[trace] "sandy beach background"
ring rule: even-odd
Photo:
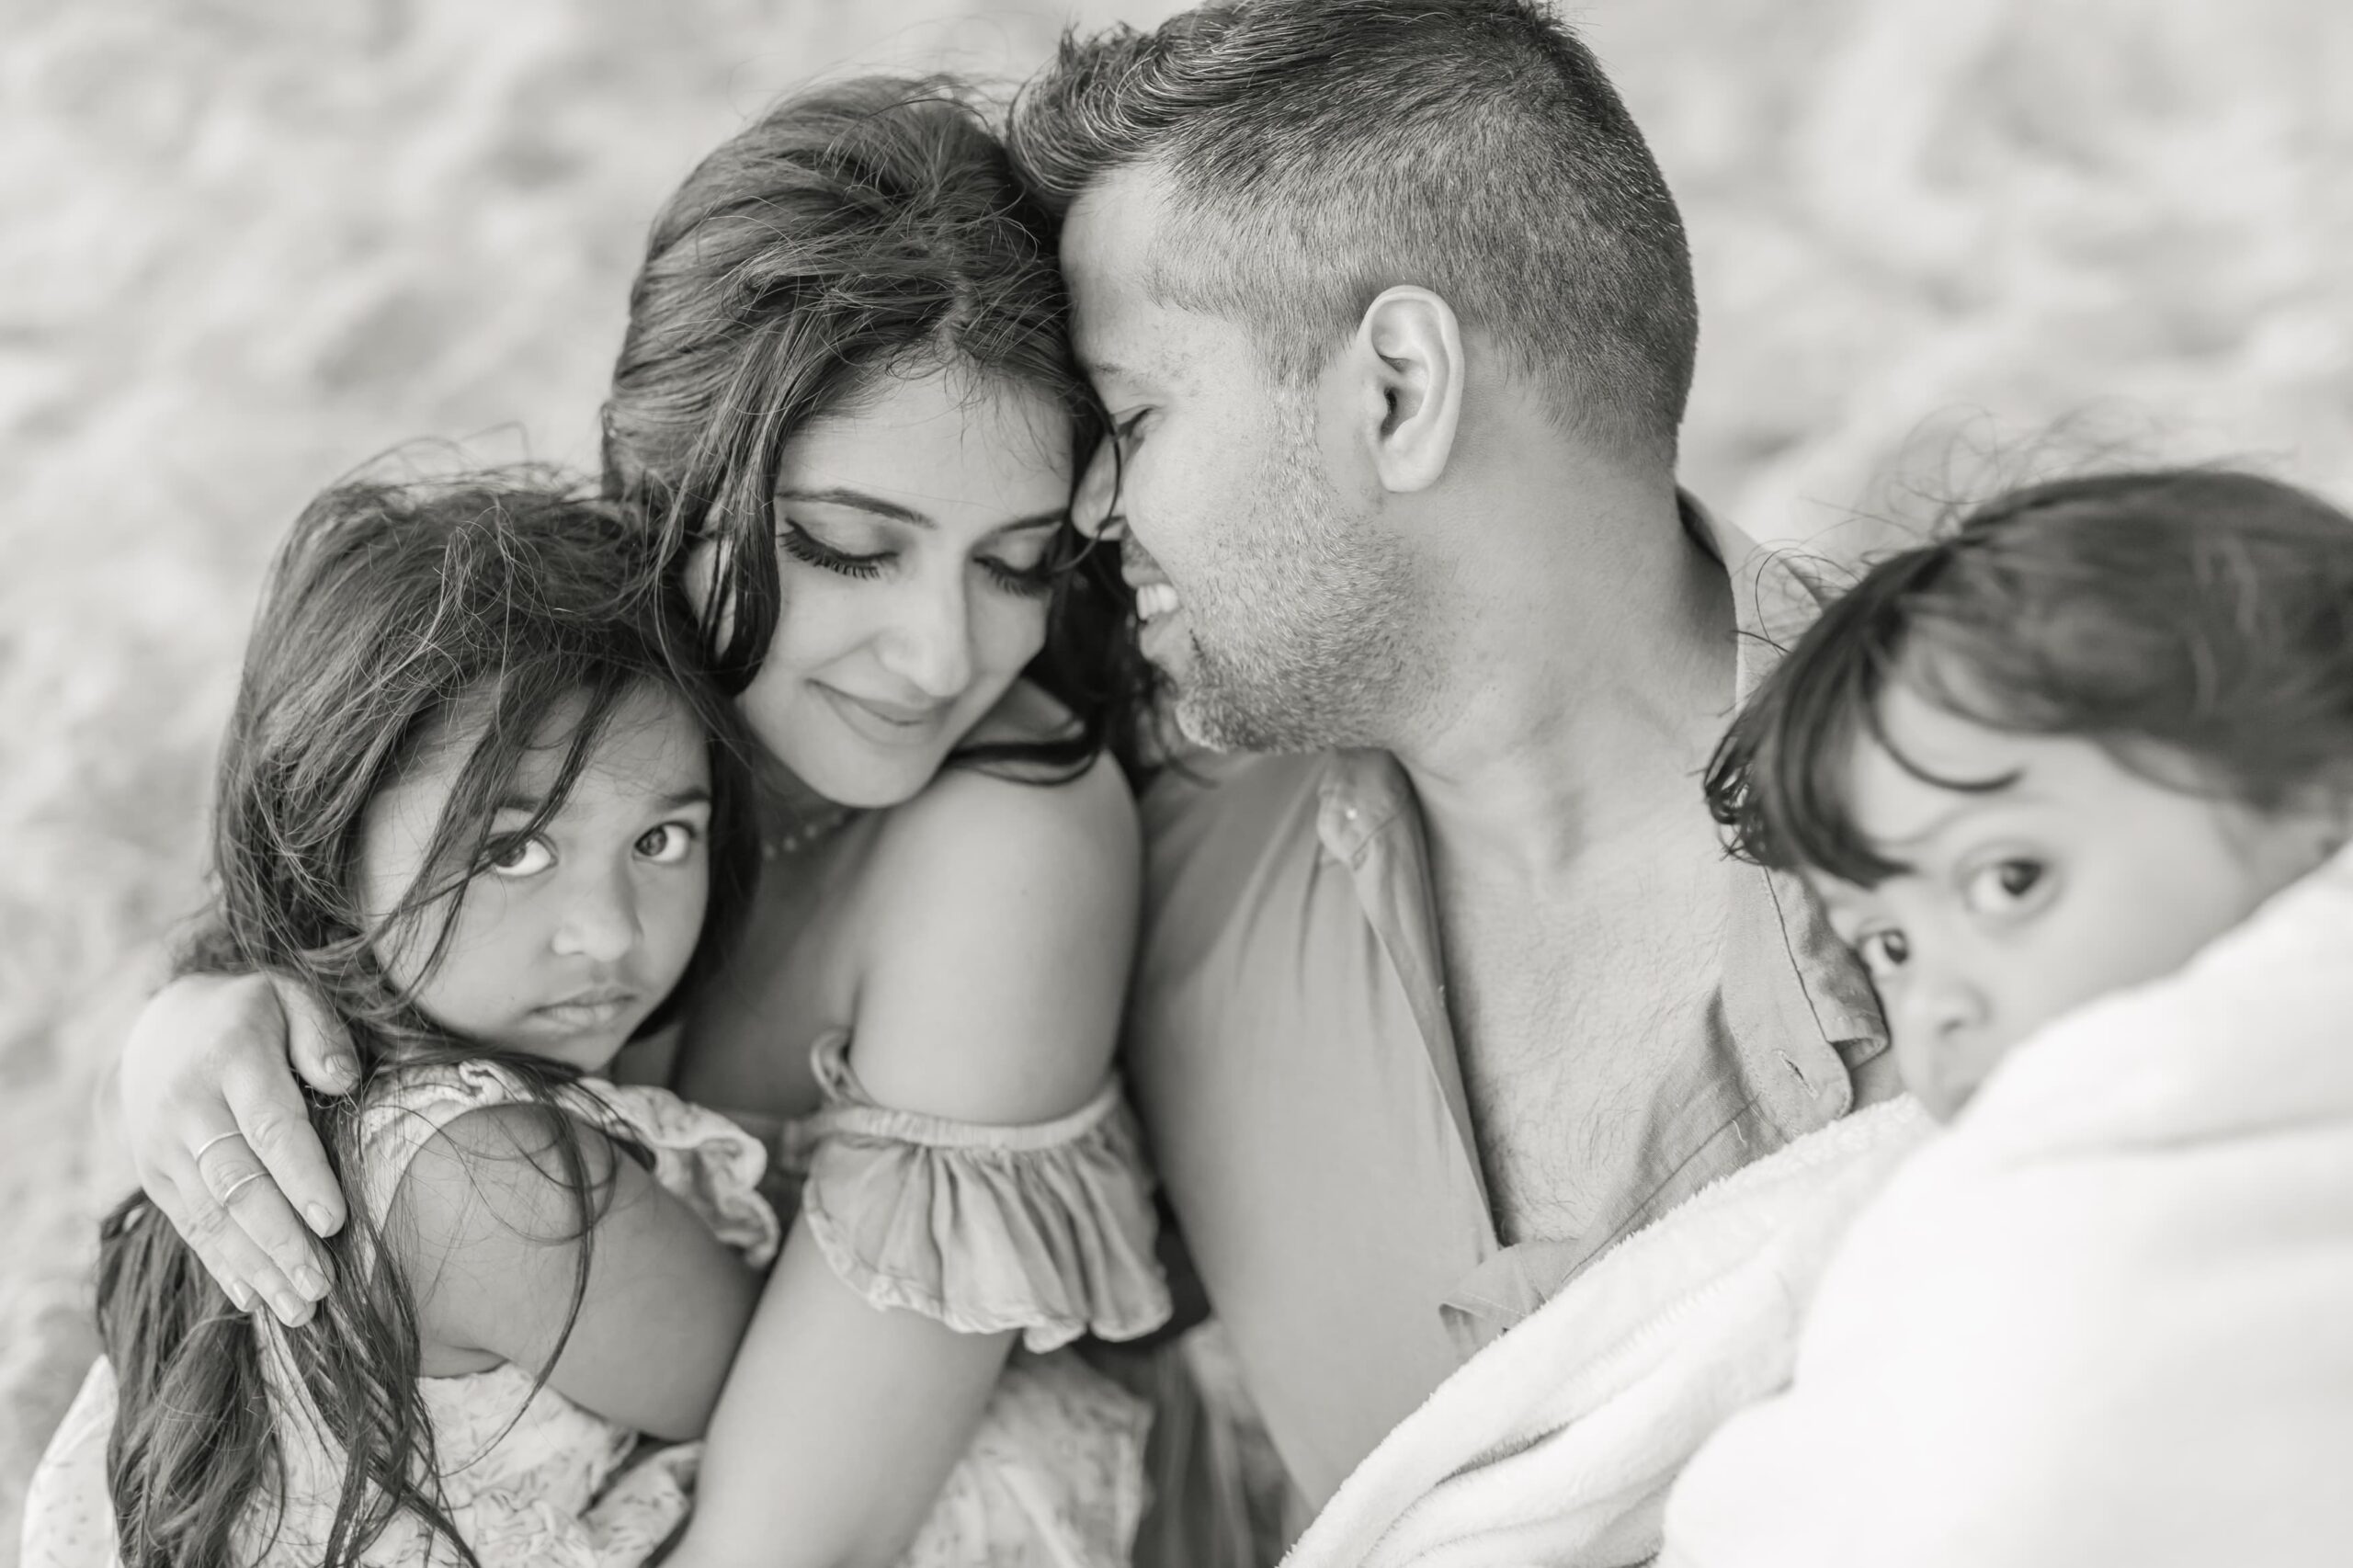
[[[1076,12],[1029,0],[0,0],[0,1564],[13,1561],[21,1484],[91,1353],[85,1277],[93,1215],[124,1181],[93,1117],[99,1077],[157,967],[159,937],[195,903],[206,776],[262,561],[306,494],[359,461],[418,437],[459,442],[474,456],[585,461],[635,254],[654,205],[697,156],[778,93],[819,73],[922,62],[1016,77],[1069,19],[1156,21],[1167,0],[1089,0]],[[1650,133],[1695,234],[1706,334],[1687,449],[1689,483],[1757,535],[1802,540],[1864,516],[1921,517],[1928,502],[2058,453],[2244,459],[2353,502],[2353,12],[2340,0],[1599,0],[1574,12]]]

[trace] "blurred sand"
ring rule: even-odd
[[[263,555],[308,492],[368,457],[419,436],[461,440],[474,455],[585,460],[636,250],[654,205],[695,157],[776,93],[817,72],[921,60],[1014,75],[1042,53],[1064,13],[1030,0],[385,0],[325,7],[290,0],[0,0],[0,1562],[12,1562],[21,1483],[89,1354],[83,1279],[90,1218],[120,1181],[99,1156],[89,1112],[97,1076],[155,970],[157,937],[193,903],[205,776]],[[2009,467],[2055,426],[2068,450],[2119,441],[2141,456],[2238,456],[2353,500],[2353,109],[2331,88],[2353,76],[2353,11],[2329,0],[1603,0],[1578,12],[1652,136],[1695,232],[1706,324],[1687,469],[1701,493],[1760,536],[1804,539],[1868,509],[1919,516],[1920,499],[1983,482],[1972,453],[1994,449]],[[1173,6],[1091,0],[1081,15],[1152,21]]]

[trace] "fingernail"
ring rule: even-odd
[[[249,1312],[253,1307],[254,1294],[251,1288],[242,1282],[233,1282],[227,1287],[227,1292],[239,1312]]]
[[[315,1233],[323,1236],[331,1234],[335,1227],[335,1218],[324,1203],[313,1201],[307,1206],[305,1212],[311,1227]]]
[[[298,1267],[293,1277],[295,1285],[303,1296],[313,1301],[322,1301],[328,1292],[327,1281],[317,1269],[306,1264]]]
[[[287,1327],[298,1326],[308,1318],[312,1304],[301,1299],[290,1291],[281,1291],[272,1298],[274,1311]]]

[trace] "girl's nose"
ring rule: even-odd
[[[582,877],[566,903],[563,916],[557,928],[553,944],[556,952],[562,956],[585,958],[599,963],[616,963],[633,950],[642,937],[635,885],[626,872],[615,869]]]
[[[960,573],[946,586],[912,585],[900,603],[897,616],[878,642],[878,655],[884,668],[935,701],[946,702],[962,694],[972,682],[973,661],[971,642],[970,609]]]

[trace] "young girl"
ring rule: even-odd
[[[1667,1510],[1668,1561],[1705,1564],[2342,1562],[2353,1528],[2353,856],[2343,853],[2353,812],[2353,518],[2297,490],[2241,473],[2188,471],[2075,479],[2018,491],[1973,512],[1946,539],[1882,562],[1824,613],[1740,716],[1711,770],[1710,797],[1745,854],[1802,870],[1874,977],[1906,1086],[1950,1130],[1903,1169],[1844,1238],[1799,1338],[1791,1389],[1733,1420],[1693,1461]]]
[[[700,1436],[779,1241],[778,1216],[757,1191],[763,1146],[726,1119],[654,1087],[617,1086],[598,1076],[626,1043],[656,1028],[723,953],[759,865],[741,722],[714,684],[671,656],[692,646],[691,623],[657,584],[650,534],[608,506],[526,483],[487,480],[410,488],[347,486],[321,496],[296,525],[264,600],[222,760],[213,854],[220,905],[190,967],[277,971],[333,1008],[363,1060],[363,1084],[349,1097],[315,1102],[312,1120],[355,1202],[355,1221],[331,1243],[340,1285],[301,1330],[225,1295],[143,1197],[122,1205],[103,1227],[98,1309],[107,1354],[53,1444],[27,1513],[28,1560],[154,1565],[643,1562],[685,1518],[694,1450],[639,1444]],[[1051,1561],[1116,1562],[1141,1501],[1098,1481],[1140,1470],[1141,1415],[1131,1400],[1068,1366],[1010,1372],[917,1548],[940,1555],[1032,1550]],[[835,1128],[807,1126],[796,1146],[821,1152]],[[92,1482],[101,1449],[110,1516]]]
[[[1709,772],[1711,801],[1742,853],[1807,883],[1870,971],[1911,1096],[1863,1109],[1745,1168],[1620,1244],[1451,1379],[1351,1477],[1289,1559],[1291,1567],[1638,1563],[1826,1568],[2342,1562],[2353,1516],[2353,519],[2296,490],[2239,473],[2177,472],[2079,479],[2019,491],[1974,511],[1947,539],[1884,560],[1824,611],[1744,707]]]

